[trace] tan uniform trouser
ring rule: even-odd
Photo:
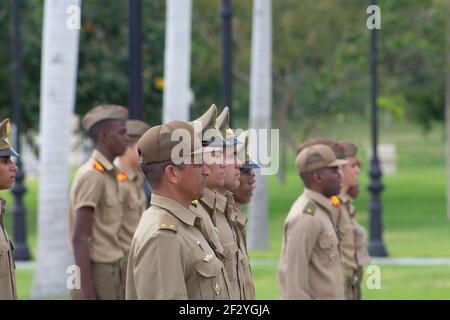
[[[347,277],[345,283],[345,294],[346,300],[361,300],[361,285],[363,274],[363,269],[362,267],[358,267],[358,268],[355,272],[353,277]]]
[[[125,277],[124,264],[126,270],[126,263],[123,258],[113,263],[101,263],[91,262],[91,266],[92,278],[97,299],[100,300],[125,300]],[[71,290],[72,300],[82,300],[83,298],[81,290]]]

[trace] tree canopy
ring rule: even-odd
[[[284,128],[285,133],[292,126],[302,122],[305,133],[332,116],[368,113],[370,90],[368,54],[370,32],[366,27],[367,3],[356,0],[329,1],[325,0],[286,0],[273,2],[273,48],[274,126]],[[380,2],[381,14],[381,28],[378,32],[379,82],[379,106],[396,117],[414,120],[425,128],[430,128],[435,121],[444,121],[445,60],[446,54],[447,2],[443,0],[398,0]],[[96,104],[105,102],[128,105],[128,1],[84,1],[82,9],[76,112],[81,115]],[[191,112],[193,117],[197,116],[213,103],[221,105],[220,85],[221,73],[220,1],[196,0],[193,4],[191,86],[195,97]],[[163,76],[165,28],[165,1],[143,0],[143,71],[145,120],[154,125],[161,122],[162,100],[161,80]],[[43,1],[21,1],[22,69],[22,101],[24,129],[37,128],[39,115],[40,70]],[[249,81],[252,1],[233,1],[233,64],[234,84],[233,115],[238,124],[245,126],[249,102]],[[12,117],[10,83],[10,6],[0,6],[0,41],[2,48],[0,55],[0,115]]]

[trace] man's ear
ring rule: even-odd
[[[108,130],[106,130],[103,128],[102,128],[99,133],[98,136],[98,141],[104,144],[104,142],[105,144],[108,138]]]
[[[169,182],[174,184],[178,182],[178,173],[175,166],[171,165],[167,165],[169,166],[166,166],[164,173],[166,176]]]
[[[313,173],[313,179],[317,182],[315,183],[322,184],[323,180],[321,172],[323,171],[320,170],[318,171]]]

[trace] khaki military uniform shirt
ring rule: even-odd
[[[240,296],[242,300],[254,300],[256,299],[254,282],[247,249],[245,229],[247,220],[247,216],[236,207],[234,198],[232,194],[228,194],[227,210],[230,217],[231,225],[233,226],[237,240],[239,249],[238,254],[239,252],[238,268],[240,283]]]
[[[17,299],[15,276],[15,265],[13,255],[13,246],[4,227],[3,223],[3,219],[5,211],[5,201],[0,198],[0,264],[0,300],[13,300]]]
[[[208,188],[204,188],[205,196],[199,200],[192,203],[191,210],[193,211],[203,219],[201,224],[200,229],[203,234],[213,250],[215,251],[216,255],[223,255],[223,247],[220,241],[218,230],[213,219],[215,219],[215,215],[216,193],[212,190]]]
[[[238,244],[238,240],[233,227],[232,226],[228,210],[226,209],[227,201],[227,197],[219,193],[216,193],[215,221],[219,234],[220,241],[224,249],[223,255],[221,257],[228,275],[232,289],[232,299],[242,299],[241,294],[242,280],[243,271],[240,261],[243,257],[243,255],[240,251]]]
[[[94,209],[92,229],[92,234],[89,240],[89,252],[91,261],[99,263],[108,263],[115,262],[124,256],[124,252],[120,244],[118,236],[122,221],[122,206],[119,187],[118,176],[118,171],[114,165],[99,152],[95,150],[88,161],[80,167],[75,176],[70,193],[69,239],[70,243],[72,239],[76,214],[77,210],[83,207],[90,207]]]
[[[303,194],[294,202],[285,221],[279,271],[279,280],[281,299],[344,299],[344,283],[339,248],[339,242],[335,227],[331,219],[332,203],[322,195],[305,188]]]
[[[350,230],[352,231],[354,243],[354,251],[355,257],[354,262],[357,267],[361,267],[365,264],[369,262],[370,258],[369,254],[366,248],[365,241],[365,237],[366,233],[364,228],[359,224],[356,218],[356,210],[352,203],[351,197],[345,194],[340,196],[342,202],[341,204],[342,212],[344,212],[348,215],[350,222]]]
[[[143,173],[140,171],[133,171],[121,166],[119,166],[121,173],[119,173],[119,185],[121,189],[122,203],[123,208],[122,223],[119,233],[119,239],[123,252],[127,255],[130,249],[132,239],[140,219],[141,215],[146,209],[147,199],[143,189],[144,177]]]
[[[355,238],[354,233],[353,226],[348,209],[348,204],[350,200],[349,196],[345,194],[341,194],[339,197],[341,202],[337,211],[336,223],[339,237],[340,241],[339,247],[340,247],[341,256],[344,272],[344,278],[352,277],[356,272],[358,267],[356,259]]]
[[[126,299],[196,299],[201,300],[230,299],[229,284],[223,264],[217,257],[200,230],[201,217],[178,203],[168,198],[153,194],[150,207],[142,216],[132,241],[128,263],[126,293]]]

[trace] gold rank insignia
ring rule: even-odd
[[[161,228],[174,229],[176,228],[176,226],[172,224],[164,224],[164,223],[160,225]]]
[[[213,256],[212,252],[211,254],[206,254],[205,252],[205,255],[202,260],[205,262],[207,262],[207,263],[212,260]]]
[[[96,160],[93,164],[93,168],[98,171],[102,173],[106,172],[105,171],[104,167],[97,161]]]
[[[127,178],[127,177],[126,173],[122,172],[119,172],[117,176],[119,182],[124,182]]]
[[[198,200],[194,200],[190,203],[194,206],[197,207],[197,206],[199,202]]]
[[[2,140],[8,145],[10,145],[10,141],[8,135],[10,134],[11,128],[11,127],[9,120],[6,124],[5,130],[6,132],[6,137]]]
[[[316,210],[316,206],[311,200],[305,207],[303,211],[303,213],[310,215],[314,215],[314,214]]]
[[[220,287],[218,283],[216,283],[216,285],[214,289],[215,289],[216,295],[219,295],[220,291]]]

